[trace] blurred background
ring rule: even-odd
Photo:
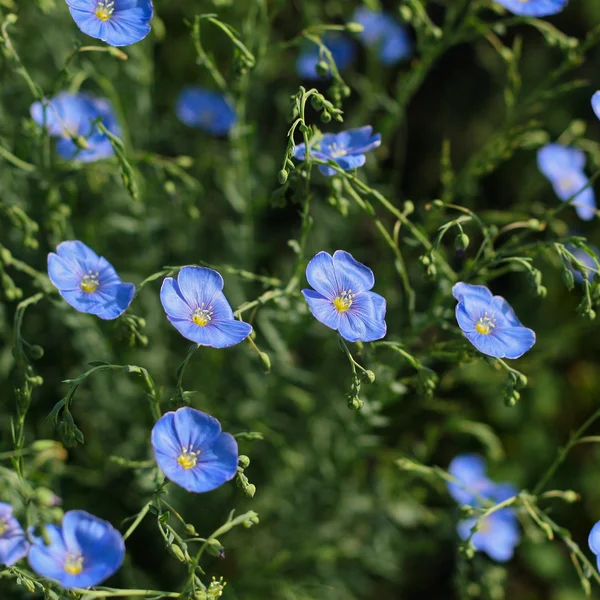
[[[401,356],[383,347],[354,349],[357,360],[376,373],[376,382],[361,389],[362,410],[348,410],[351,368],[333,332],[312,319],[299,291],[244,314],[256,329],[256,345],[271,358],[270,375],[249,343],[223,350],[201,348],[192,357],[183,382],[190,404],[217,417],[227,432],[256,431],[265,439],[240,442],[240,452],[251,457],[246,474],[257,493],[248,499],[233,482],[209,494],[194,495],[169,485],[167,499],[203,537],[218,528],[231,512],[257,511],[261,523],[249,530],[239,527],[223,539],[225,557],[205,557],[206,574],[227,580],[223,597],[232,600],[393,600],[466,598],[579,600],[585,596],[565,545],[550,541],[523,516],[523,538],[512,561],[502,566],[479,554],[470,562],[458,552],[457,511],[442,482],[401,471],[393,462],[402,456],[444,468],[457,453],[476,452],[486,456],[492,478],[532,490],[570,434],[598,408],[600,339],[597,323],[576,314],[582,289],[566,290],[557,255],[542,245],[575,233],[600,246],[597,220],[583,223],[570,208],[549,220],[545,231],[503,236],[497,245],[515,242],[515,255],[532,256],[548,294],[535,295],[526,273],[490,270],[472,273],[470,282],[483,282],[510,302],[522,322],[538,334],[535,349],[513,364],[529,378],[515,407],[504,404],[505,373],[470,350],[456,326],[450,280],[429,276],[419,258],[424,252],[403,228],[398,237],[416,296],[417,315],[411,325],[393,257],[373,222],[334,181],[313,170],[309,191],[312,222],[303,256],[297,254],[305,195],[304,171],[292,173],[283,189],[277,178],[287,149],[291,96],[313,85],[328,97],[331,80],[304,81],[295,70],[305,28],[348,23],[360,3],[348,0],[202,0],[156,1],[152,35],[125,49],[126,61],[105,52],[73,52],[76,44],[104,46],[79,32],[63,0],[0,0],[0,18],[14,13],[19,19],[4,30],[0,67],[0,146],[36,169],[24,170],[0,153],[0,246],[37,272],[45,273],[47,253],[63,240],[80,239],[113,264],[124,281],[138,283],[167,266],[206,264],[218,268],[225,278],[225,293],[234,308],[286,283],[318,251],[346,250],[375,271],[375,288],[388,302],[388,340],[400,342],[437,376],[437,388],[425,394],[421,377]],[[398,208],[414,203],[411,219],[433,240],[439,227],[460,214],[429,204],[441,195],[498,226],[530,219],[542,220],[560,203],[536,166],[536,149],[557,138],[587,150],[589,175],[600,168],[600,127],[588,101],[600,84],[600,52],[593,42],[583,61],[575,60],[553,80],[554,72],[569,60],[569,38],[585,39],[600,23],[600,5],[593,0],[572,0],[561,15],[545,20],[565,35],[505,14],[492,2],[382,2],[380,7],[406,23],[416,47],[411,58],[387,67],[352,34],[358,57],[342,74],[352,94],[343,100],[344,123],[322,123],[312,108],[306,118],[326,133],[371,124],[384,140],[359,174]],[[119,463],[152,459],[149,435],[153,422],[143,388],[135,378],[111,371],[90,376],[76,393],[71,413],[86,442],[25,461],[27,480],[58,495],[62,509],[83,509],[119,525],[139,511],[157,486],[155,469]],[[107,322],[76,312],[57,296],[47,296],[24,313],[22,338],[44,350],[31,367],[45,382],[34,390],[25,423],[26,446],[39,439],[61,439],[47,415],[69,388],[63,381],[82,374],[90,360],[144,366],[161,389],[163,412],[177,407],[176,372],[190,346],[166,320],[158,296],[162,276],[143,286],[128,313],[144,319]],[[137,200],[127,190],[116,158],[85,165],[44,158],[46,140],[28,114],[34,97],[24,71],[46,96],[77,88],[109,99],[118,113],[126,154],[138,187]],[[241,63],[229,38],[211,24],[201,24],[201,43],[225,78],[240,120],[229,137],[215,137],[178,122],[174,105],[183,86],[216,87],[197,53],[191,29],[195,16],[209,12],[234,28],[257,61],[253,69]],[[548,487],[581,493],[577,504],[550,502],[548,510],[590,557],[586,535],[600,516],[600,452],[594,443],[575,447]],[[0,306],[1,452],[12,449],[11,427],[24,368],[13,355],[16,302],[38,292],[40,278],[10,264],[4,253],[2,302]],[[179,590],[187,569],[167,552],[151,513],[128,540],[126,564],[108,584],[122,588]],[[483,238],[476,226],[466,224],[471,243],[463,253],[454,250],[455,231],[442,242],[442,253],[457,274],[469,270]],[[32,596],[12,579],[1,578],[0,596],[13,600]],[[0,473],[1,500],[19,503],[9,477]],[[503,58],[499,47],[516,49],[522,43],[520,61]],[[431,35],[431,26],[445,28],[441,40]],[[390,231],[395,220],[377,212]],[[512,111],[505,107],[511,93],[516,98]],[[453,170],[453,182],[441,182]]]

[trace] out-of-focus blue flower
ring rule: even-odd
[[[30,534],[32,544],[28,557],[31,568],[39,575],[57,582],[66,589],[86,588],[100,584],[119,569],[124,559],[125,549],[123,537],[111,524],[84,511],[75,510],[65,513],[61,526],[47,525],[45,529],[50,541],[50,545],[45,545],[43,538]]]
[[[355,58],[356,54],[356,46],[352,39],[345,35],[333,34],[325,34],[322,39],[322,43],[330,51],[337,68],[341,72],[351,65]],[[298,74],[305,79],[314,80],[332,77],[330,72],[322,76],[317,71],[317,65],[320,60],[325,60],[320,55],[319,45],[312,43],[302,50],[297,60],[296,67]]]
[[[559,144],[548,144],[538,151],[537,157],[539,169],[551,183],[557,195],[563,202],[572,198],[571,202],[574,206],[579,217],[583,220],[590,220],[594,218],[596,205],[594,189],[590,186],[586,187],[590,181],[583,170],[586,163],[585,153],[578,149],[566,147]]]
[[[374,275],[370,269],[357,261],[347,252],[338,249],[333,256],[323,251],[318,253],[309,263],[306,270],[306,278],[313,289],[303,289],[302,292],[314,317],[319,321],[339,333],[348,342],[369,342],[383,338],[386,334],[386,324],[385,320],[386,300],[378,294],[370,291],[374,284]]]
[[[138,42],[147,36],[151,31],[150,22],[153,16],[153,7],[152,0],[66,0],[71,14],[76,24],[82,32],[94,38],[99,39],[112,46],[127,46]]]
[[[78,311],[95,315],[104,320],[116,319],[128,308],[132,301],[135,293],[135,286],[130,283],[123,283],[110,263],[104,258],[99,256],[81,241],[64,241],[57,248],[57,253],[49,253],[48,258],[48,274],[51,281],[58,289],[61,296],[73,307]]]
[[[514,556],[514,550],[520,539],[520,532],[517,517],[511,509],[507,508],[492,513],[480,522],[478,531],[472,536],[471,541],[476,550],[486,553],[489,557],[498,562],[506,562]],[[458,534],[464,540],[468,539],[472,528],[476,522],[475,517],[459,522],[457,528]]]
[[[584,278],[591,282],[595,274],[598,270],[598,267],[592,256],[589,255],[586,251],[581,248],[570,245],[566,247],[584,266],[584,275],[578,270],[570,266],[570,269],[573,274],[575,280],[579,283],[583,282]],[[600,261],[600,253],[596,247],[590,245],[590,249],[594,252],[598,261]]]
[[[372,126],[365,126],[361,128],[346,131],[336,134],[325,134],[314,144],[309,147],[309,151],[312,156],[322,161],[333,160],[344,170],[351,170],[363,166],[366,162],[366,153],[380,146],[381,142],[381,135],[372,133]],[[295,147],[294,157],[299,160],[306,160],[306,145],[302,143]],[[325,176],[331,176],[336,174],[335,168],[319,164],[319,169]]]
[[[235,438],[228,433],[222,432],[220,422],[204,412],[188,407],[183,407],[174,412],[165,413],[156,423],[152,431],[151,439],[157,463],[167,478],[188,491],[198,493],[214,490],[233,478],[237,472],[238,458],[238,447]]]
[[[200,345],[222,348],[241,343],[253,330],[249,324],[235,319],[231,308],[222,291],[224,283],[220,274],[212,269],[192,266],[186,266],[181,269],[176,280],[171,277],[166,278],[162,285],[160,295],[162,304],[169,320],[185,338]]]
[[[31,106],[31,117],[41,126],[45,126],[48,131],[49,135],[61,138],[57,143],[56,148],[59,155],[66,160],[74,159],[78,161],[87,163],[112,156],[115,153],[108,137],[98,130],[94,122],[100,119],[108,131],[118,136],[121,132],[112,108],[107,100],[99,98],[83,93],[74,94],[62,92],[50,101],[36,102]],[[85,141],[85,148],[80,147],[72,140],[75,136]]]
[[[186,125],[206,131],[214,135],[226,135],[237,121],[237,116],[235,111],[223,94],[198,87],[188,87],[183,89],[178,98],[176,108],[177,117]]]
[[[591,104],[594,112],[596,116],[600,119],[600,90],[594,93],[591,99]]]
[[[521,16],[541,17],[553,15],[560,13],[568,4],[568,0],[494,0],[498,3],[514,14]]]
[[[355,12],[352,20],[363,26],[363,31],[359,34],[362,41],[368,46],[378,49],[380,59],[384,64],[389,65],[410,57],[413,51],[413,43],[407,28],[390,15],[382,12],[373,11],[364,7],[359,7]]]
[[[489,289],[484,286],[467,284],[459,281],[453,288],[453,295],[459,301],[456,310],[456,317],[459,325],[467,338],[480,352],[493,357],[515,359],[520,357],[532,347],[536,340],[535,333],[521,324],[510,305],[500,296],[493,296]]]
[[[588,539],[588,543],[589,547],[592,552],[596,557],[597,567],[600,572],[600,521],[593,526],[590,532]]]
[[[30,545],[21,526],[17,520],[13,515],[13,507],[9,504],[0,502],[0,564],[10,567],[27,555]]]

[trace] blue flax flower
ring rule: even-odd
[[[515,359],[520,357],[532,347],[536,340],[535,333],[522,325],[505,299],[500,296],[493,296],[489,289],[484,286],[467,284],[459,281],[453,288],[453,295],[459,301],[456,310],[456,317],[459,325],[468,340],[482,353],[493,357]]]
[[[107,136],[98,130],[94,122],[100,119],[108,131],[119,136],[120,130],[114,111],[107,100],[82,93],[74,94],[62,92],[50,101],[36,102],[31,106],[31,117],[41,126],[46,127],[49,135],[60,138],[57,143],[56,148],[59,155],[66,160],[74,159],[78,161],[87,163],[113,156],[114,150]],[[79,147],[72,138],[77,138],[84,140],[85,147]]]
[[[471,541],[476,550],[485,553],[496,562],[506,562],[514,556],[514,550],[520,539],[520,532],[517,517],[513,510],[507,508],[492,513],[480,522],[478,531],[472,536]],[[462,540],[468,539],[472,528],[476,522],[475,517],[459,522],[457,528],[458,533]]]
[[[76,24],[82,32],[94,38],[99,39],[112,46],[127,46],[138,42],[147,36],[151,31],[150,22],[153,16],[153,7],[152,0],[66,0],[71,14]]]
[[[238,458],[238,448],[236,440],[231,434],[222,432],[219,421],[206,413],[189,407],[183,407],[174,412],[165,413],[155,424],[151,436],[156,462],[167,478],[188,491],[199,493],[214,490],[233,478],[237,472]]]
[[[160,295],[162,304],[169,320],[178,331],[187,339],[200,345],[222,348],[241,343],[253,330],[249,324],[235,319],[231,308],[222,291],[224,283],[220,274],[212,269],[192,266],[186,266],[181,269],[176,280],[171,277],[166,278],[162,285]]]
[[[100,584],[115,573],[120,567],[124,559],[125,549],[123,537],[110,523],[81,510],[75,510],[65,513],[60,527],[50,524],[45,528],[50,544],[46,545],[43,538],[30,534],[32,545],[28,557],[31,568],[39,575],[57,582],[66,589],[86,588]]]
[[[594,112],[596,116],[600,119],[600,91],[596,91],[593,95],[591,100],[591,104]]]
[[[206,131],[214,135],[226,135],[236,123],[237,117],[235,110],[227,100],[223,94],[198,87],[188,87],[183,89],[177,100],[176,111],[178,119],[186,125]]]
[[[539,169],[552,185],[557,196],[563,201],[571,200],[579,217],[583,220],[590,220],[594,218],[596,205],[594,190],[591,186],[587,187],[589,180],[584,171],[586,160],[585,154],[581,150],[567,147],[557,144],[548,144],[539,150],[537,157]]]
[[[596,557],[597,565],[598,570],[600,571],[600,521],[593,526],[590,532],[588,539],[588,544],[591,550]]]
[[[51,281],[58,289],[61,296],[73,307],[78,311],[95,315],[104,320],[116,319],[128,308],[132,301],[135,293],[135,286],[130,283],[123,283],[110,263],[104,258],[99,256],[81,241],[67,241],[61,243],[57,248],[57,253],[49,253],[48,258],[48,274]]]
[[[499,4],[514,14],[521,16],[542,17],[558,14],[567,6],[569,0],[494,0]]]
[[[322,161],[333,160],[342,170],[350,170],[361,167],[366,163],[366,153],[380,146],[381,142],[381,135],[372,133],[372,126],[365,126],[361,128],[346,131],[336,134],[325,134],[314,144],[309,147],[310,155]],[[306,145],[302,143],[295,147],[294,156],[297,160],[306,160]],[[324,175],[331,176],[336,174],[336,170],[330,166],[319,165],[319,169]]]
[[[343,71],[354,61],[356,53],[356,48],[352,39],[345,35],[331,34],[326,34],[322,39],[322,43],[330,52],[338,70]],[[296,67],[298,74],[302,77],[309,80],[317,80],[323,78],[317,71],[317,65],[320,60],[324,60],[320,55],[320,50],[318,45],[312,43],[303,49],[297,60]],[[332,75],[329,71],[324,77],[329,79]]]
[[[374,275],[370,269],[357,261],[347,252],[338,249],[332,256],[326,252],[320,252],[307,264],[306,277],[313,289],[303,289],[302,292],[314,317],[319,321],[339,333],[348,342],[369,342],[383,338],[386,334],[386,324],[385,320],[386,300],[378,294],[370,291],[374,285]]]
[[[13,515],[13,510],[10,504],[0,502],[0,564],[10,567],[27,555],[30,545],[21,526],[17,520]]]
[[[485,461],[481,456],[474,454],[457,455],[451,462],[447,471],[463,484],[453,483],[448,483],[449,494],[460,504],[481,508],[483,501],[488,500],[495,504],[502,502],[516,495],[518,491],[511,483],[496,483],[487,477]],[[514,548],[518,543],[520,536],[516,515],[513,509],[507,508],[491,514],[480,523],[479,530],[473,536],[471,540],[476,550],[484,552],[493,559],[500,562],[508,561],[514,555]],[[460,521],[456,528],[459,535],[463,540],[468,539],[472,528],[476,522],[476,518]]]
[[[375,47],[378,51],[381,62],[390,65],[410,57],[413,50],[413,42],[406,27],[401,24],[392,16],[382,12],[373,11],[364,7],[360,7],[355,12],[352,20],[362,25],[364,29],[359,35],[362,41],[369,47]]]

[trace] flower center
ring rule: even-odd
[[[192,446],[188,447],[190,448],[183,447],[182,451],[177,460],[180,465],[186,470],[192,469],[196,466],[197,462],[197,458],[201,452],[200,450],[194,451]]]
[[[76,575],[82,572],[83,568],[83,556],[79,553],[67,553],[64,564],[64,570],[68,573],[72,575]]]
[[[96,6],[95,15],[102,21],[106,21],[110,19],[114,11],[114,7],[115,3],[114,0],[99,0]]]
[[[10,528],[8,524],[6,522],[6,518],[2,518],[1,520],[0,518],[0,536],[4,535],[8,532]]]
[[[340,292],[341,293],[334,299],[333,303],[338,312],[344,312],[350,309],[351,305],[352,307],[353,299],[356,294],[352,293],[351,289]]]
[[[331,144],[330,149],[330,154],[331,158],[338,158],[346,155],[347,154],[347,150],[343,147],[339,147],[337,143],[335,142]]]
[[[566,175],[561,178],[558,182],[558,186],[566,193],[572,193],[577,190],[575,190],[576,185],[576,181],[570,175]]]
[[[195,324],[203,327],[207,325],[212,319],[213,313],[213,305],[206,307],[204,302],[202,305],[194,311],[192,319]]]
[[[481,334],[486,335],[490,334],[495,327],[496,321],[493,314],[490,317],[487,312],[487,310],[483,315],[477,322],[475,326],[477,332]]]
[[[100,284],[99,281],[99,273],[90,270],[82,279],[80,284],[81,290],[87,293],[92,293],[96,291]]]

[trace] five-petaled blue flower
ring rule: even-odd
[[[500,296],[493,296],[489,289],[484,286],[467,284],[460,282],[455,284],[452,291],[454,296],[458,301],[456,309],[456,317],[459,325],[467,338],[480,352],[493,357],[515,359],[520,357],[532,347],[536,340],[535,333],[522,325],[505,299]]]
[[[44,527],[51,544],[45,545],[43,538],[30,534],[32,544],[28,557],[31,568],[39,575],[55,581],[67,589],[86,588],[100,584],[119,569],[124,559],[125,547],[122,535],[108,522],[81,510],[76,510],[65,513],[60,527],[51,524]]]
[[[303,289],[302,292],[314,317],[319,321],[339,333],[348,342],[370,342],[383,338],[386,334],[386,324],[385,320],[386,300],[378,294],[370,291],[374,285],[374,274],[369,268],[355,260],[348,252],[337,250],[333,256],[321,250],[307,265],[306,278],[313,289]]]
[[[521,16],[540,17],[554,15],[559,13],[568,5],[568,0],[494,0],[498,3],[514,14]]]
[[[231,434],[222,432],[219,421],[206,413],[189,407],[183,407],[174,412],[165,413],[154,425],[151,436],[156,462],[167,478],[188,491],[199,493],[214,490],[233,478],[237,472],[238,458],[238,448],[236,440]]]
[[[143,40],[151,31],[150,22],[153,16],[153,7],[152,0],[66,0],[71,14],[76,24],[82,32],[94,38],[99,39],[112,46],[127,46]]]
[[[592,552],[596,557],[597,567],[600,572],[600,521],[593,526],[590,532],[588,539],[588,544]]]
[[[354,61],[356,53],[355,43],[348,36],[335,34],[325,34],[322,39],[323,45],[330,51],[336,66],[339,71],[343,71]],[[331,77],[330,71],[324,75],[320,75],[317,70],[317,64],[321,61],[327,62],[320,52],[319,46],[313,43],[303,49],[297,60],[296,67],[298,74],[305,79],[314,80]]]
[[[448,483],[448,490],[452,497],[461,505],[466,505],[481,509],[485,500],[489,500],[496,504],[504,501],[516,495],[518,491],[511,483],[496,483],[487,477],[485,461],[481,456],[474,454],[457,455],[451,462],[447,471],[459,482]],[[516,546],[520,537],[518,523],[514,509],[506,508],[493,513],[480,522],[478,531],[472,536],[471,541],[476,550],[484,552],[493,559],[500,562],[504,562],[512,558]],[[458,522],[457,531],[460,537],[464,540],[468,539],[477,520],[473,518]]]
[[[119,136],[120,130],[114,111],[107,100],[82,93],[74,94],[62,92],[50,101],[36,102],[31,106],[31,116],[39,125],[45,127],[50,135],[59,138],[56,147],[58,154],[66,160],[74,159],[78,161],[88,163],[115,155],[110,141],[106,135],[99,131],[94,122],[100,119],[108,131]],[[84,147],[76,143],[73,138],[80,138]]]
[[[537,157],[539,169],[550,181],[558,197],[563,201],[571,200],[579,217],[584,220],[590,220],[594,218],[596,205],[594,190],[589,184],[589,180],[584,171],[586,160],[585,154],[581,150],[567,147],[557,144],[548,144],[539,150]]]
[[[116,319],[128,308],[132,301],[135,293],[135,286],[130,283],[123,283],[110,263],[104,258],[99,256],[81,241],[65,241],[58,245],[57,252],[48,254],[48,274],[51,281],[58,289],[61,296],[73,307],[78,311],[95,315],[104,320]]]
[[[596,116],[600,119],[600,90],[594,93],[591,100],[591,104],[594,112]]]
[[[180,333],[187,339],[200,345],[223,348],[240,343],[253,331],[249,324],[235,319],[231,308],[222,291],[224,284],[221,274],[211,269],[202,267],[186,266],[181,269],[176,280],[171,277],[166,278],[162,285],[160,295],[162,304],[169,320]]]
[[[226,135],[236,123],[237,117],[235,110],[227,100],[223,94],[198,87],[188,87],[183,89],[178,98],[176,108],[177,117],[185,124],[208,132],[214,135]]]
[[[386,65],[390,65],[411,56],[413,49],[413,43],[407,29],[393,17],[385,13],[371,10],[361,6],[355,12],[352,20],[363,26],[363,31],[359,34],[361,39],[367,46],[374,47],[378,50],[381,61]]]
[[[343,170],[351,170],[363,166],[366,162],[366,153],[380,146],[381,142],[381,135],[372,133],[372,126],[365,126],[361,128],[346,131],[336,134],[325,134],[317,141],[309,146],[309,154],[315,158],[323,161],[332,160]],[[306,160],[306,145],[302,143],[295,147],[294,157],[299,160]],[[325,165],[319,165],[319,170],[326,176],[336,175],[336,169]]]
[[[9,504],[0,502],[0,564],[10,567],[27,555],[30,545],[21,526],[17,520],[13,515],[13,507]]]

